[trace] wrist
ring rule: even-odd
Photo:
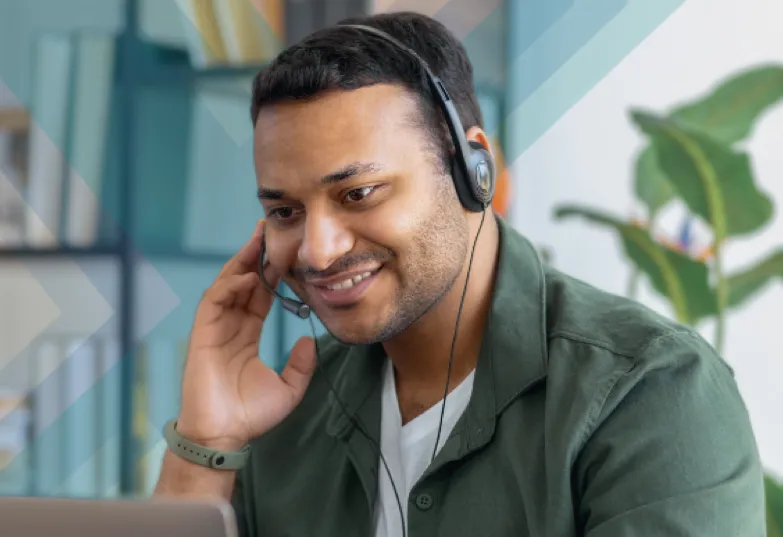
[[[185,498],[216,498],[229,501],[232,496],[236,473],[227,471],[208,468],[188,461],[169,451],[164,456],[160,475],[154,492],[155,496],[165,496]]]
[[[177,420],[173,419],[166,423],[163,433],[169,449],[174,454],[192,463],[212,469],[225,470],[238,470],[245,466],[250,455],[250,447],[247,443],[238,449],[233,449],[233,443],[226,443],[225,438],[219,437],[219,441],[205,442],[212,445],[199,443],[183,435],[177,426]],[[230,448],[212,446],[224,446],[230,446]]]
[[[225,451],[239,451],[247,445],[250,440],[234,436],[218,434],[204,430],[191,421],[185,421],[180,418],[176,419],[176,432],[184,438],[194,443],[210,449]]]

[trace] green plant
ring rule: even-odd
[[[765,492],[767,504],[767,525],[768,537],[783,537],[783,484],[771,477],[767,476],[764,483]]]
[[[636,109],[631,111],[631,119],[648,141],[637,157],[635,169],[635,194],[646,209],[646,222],[626,221],[598,210],[577,205],[564,205],[556,209],[556,219],[579,216],[595,224],[606,226],[619,234],[627,257],[635,267],[628,293],[633,294],[640,274],[647,275],[655,289],[669,301],[678,320],[691,326],[714,317],[717,323],[715,346],[721,352],[725,334],[724,320],[726,311],[741,305],[775,277],[783,279],[783,247],[773,252],[755,265],[733,274],[725,274],[723,255],[725,243],[759,232],[773,217],[773,202],[756,185],[750,156],[740,145],[751,133],[756,122],[762,114],[783,99],[783,66],[766,65],[745,71],[724,81],[704,97],[661,114]],[[662,209],[677,200],[682,201],[693,217],[701,220],[711,232],[712,244],[704,253],[689,252],[689,245],[655,238],[655,222]]]
[[[634,191],[647,213],[644,221],[623,219],[601,210],[574,204],[560,205],[555,211],[556,220],[578,217],[616,232],[633,269],[628,288],[628,294],[634,297],[640,277],[646,276],[654,289],[668,301],[678,321],[693,326],[712,318],[716,323],[714,346],[721,353],[726,333],[725,318],[727,311],[742,305],[775,278],[783,280],[783,245],[744,270],[732,273],[725,272],[724,253],[726,244],[758,232],[770,222],[774,213],[773,201],[756,186],[751,156],[740,144],[750,136],[758,119],[783,99],[783,65],[762,65],[727,78],[705,95],[664,113],[635,109],[630,112],[631,120],[646,139],[646,145],[636,156]],[[662,238],[656,229],[656,220],[663,209],[677,200],[687,209],[689,219],[699,219],[709,231],[711,245],[701,251],[693,251],[686,228],[679,241]],[[765,483],[768,497],[768,520],[770,535],[783,537],[783,489],[769,478]]]

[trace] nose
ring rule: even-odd
[[[303,265],[318,271],[325,271],[337,260],[351,251],[354,245],[354,238],[344,224],[338,219],[330,215],[316,215],[310,212],[306,218],[304,235],[298,251],[298,259]]]

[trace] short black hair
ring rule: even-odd
[[[362,24],[380,29],[398,40],[421,56],[435,75],[441,79],[453,100],[464,129],[474,126],[483,127],[483,119],[474,88],[473,69],[465,49],[458,39],[440,22],[423,14],[407,11],[401,11],[345,19],[332,26],[315,32],[285,50],[257,74],[253,82],[251,112],[251,119],[255,126],[261,108],[275,103],[295,99],[309,99],[329,90],[351,90],[382,83],[402,85],[418,96],[420,116],[413,118],[415,124],[426,129],[444,166],[453,153],[453,145],[440,108],[435,101],[423,70],[410,55],[383,39],[361,30],[339,26],[343,24]]]

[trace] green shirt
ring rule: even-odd
[[[765,535],[762,469],[750,421],[730,368],[697,333],[655,314],[637,303],[605,293],[542,265],[530,243],[499,217],[501,239],[495,292],[477,367],[471,401],[435,460],[407,497],[410,537],[564,537],[575,536],[604,537],[659,536],[760,537]],[[383,350],[380,345],[349,347],[323,336],[319,341],[322,369],[317,371],[302,402],[282,424],[253,442],[250,463],[239,473],[233,503],[243,537],[371,537],[379,471],[384,471],[375,449],[341,410],[326,381],[333,383],[351,416],[355,413],[374,439],[379,439]]]

